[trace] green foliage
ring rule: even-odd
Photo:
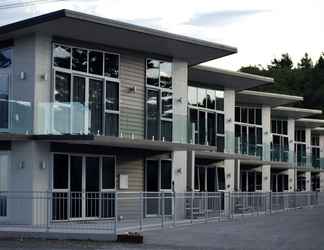
[[[321,54],[315,65],[307,53],[305,53],[304,57],[298,62],[296,67],[295,67],[288,53],[281,55],[281,58],[272,60],[270,65],[265,68],[259,65],[255,66],[251,65],[249,66],[241,67],[240,71],[242,72],[265,76],[274,78],[275,84],[258,87],[255,90],[302,96],[304,97],[304,101],[295,105],[297,106],[307,108],[322,109],[324,113],[324,54]]]

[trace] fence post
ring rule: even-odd
[[[270,190],[269,195],[269,212],[271,216],[272,213],[272,193]]]
[[[114,234],[117,235],[118,231],[118,214],[117,210],[118,206],[117,207],[118,203],[117,205],[118,201],[118,193],[116,190],[115,195],[115,204],[114,208],[115,212],[115,223],[114,230]]]
[[[191,192],[191,202],[190,211],[191,225],[193,222],[193,206],[194,198],[194,194],[195,193]]]
[[[162,199],[162,203],[161,201],[162,207],[162,216],[161,220],[162,218],[161,222],[161,226],[163,229],[164,225],[164,221],[165,217],[164,219],[165,213],[165,203],[164,196],[164,192],[161,192],[160,200],[161,199]]]
[[[143,221],[144,211],[143,206],[144,208],[144,203],[143,192],[140,192],[140,231],[142,231],[143,227]]]
[[[174,190],[173,193],[173,225],[176,226],[176,194]]]
[[[51,222],[49,222],[51,214],[50,216],[50,192],[48,191],[46,192],[46,196],[47,212],[47,219],[46,223],[47,223],[46,227],[46,231],[49,232],[49,223]]]
[[[204,197],[205,195],[205,221],[207,224],[208,218],[208,194],[206,191]]]

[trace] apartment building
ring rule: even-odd
[[[320,110],[293,108],[292,104],[302,101],[302,97],[252,91],[247,89],[274,82],[269,78],[203,66],[198,64],[236,53],[237,49],[232,47],[150,29],[67,10],[62,10],[0,27],[0,218],[25,224],[32,223],[35,204],[25,201],[23,214],[17,204],[6,197],[11,192],[46,192],[51,194],[50,208],[45,215],[55,221],[77,220],[93,218],[113,218],[115,213],[115,192],[146,192],[154,197],[154,192],[243,192],[284,192],[324,190],[323,162],[324,152],[324,121],[309,117],[321,114]],[[154,216],[157,212],[157,206],[154,201],[146,205],[145,216]],[[109,202],[99,205],[101,198],[106,198]]]

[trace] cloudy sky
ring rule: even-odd
[[[110,18],[181,34],[237,47],[239,52],[235,55],[207,63],[210,65],[235,70],[244,65],[268,65],[273,57],[278,57],[283,53],[288,52],[296,63],[307,51],[315,62],[320,54],[324,51],[324,1],[320,0],[241,0],[163,0],[159,1],[145,0],[75,0],[51,2],[21,8],[1,9],[1,5],[12,2],[27,1],[31,0],[0,0],[0,25],[2,25],[29,17],[64,8],[71,9]]]

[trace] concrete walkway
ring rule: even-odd
[[[96,249],[100,250],[107,249],[232,249],[248,249],[263,250],[274,249],[279,250],[284,249],[299,250],[319,250],[324,249],[324,207],[316,207],[274,214],[270,216],[262,216],[244,217],[229,221],[195,225],[162,230],[155,230],[144,233],[145,245],[135,245],[111,243],[105,243],[62,241],[54,241],[26,240],[22,241],[0,240],[0,249],[34,249],[41,250],[49,249],[53,250]]]

